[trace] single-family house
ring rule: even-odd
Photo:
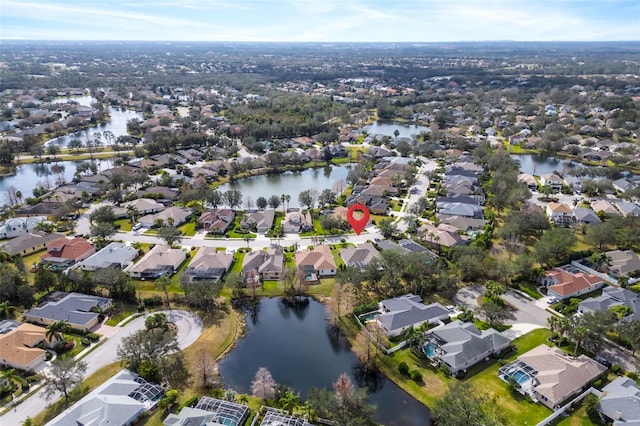
[[[127,217],[127,216],[131,210],[135,210],[137,215],[143,216],[160,212],[165,209],[164,205],[153,199],[147,198],[139,198],[134,200],[124,203],[119,207],[114,208],[113,210],[116,217]]]
[[[559,176],[554,173],[546,174],[540,176],[540,184],[543,186],[547,186],[551,187],[555,191],[560,191],[562,188],[563,180]]]
[[[161,220],[164,225],[173,224],[173,226],[178,226],[183,224],[195,211],[191,208],[173,206],[167,208],[160,212],[143,216],[138,219],[138,221],[143,227],[148,228],[152,227]]]
[[[608,266],[608,272],[615,277],[619,277],[624,275],[628,276],[634,272],[640,270],[640,259],[636,253],[630,250],[622,251],[621,249],[605,252],[609,259]]]
[[[584,387],[604,373],[608,368],[584,355],[574,357],[567,354],[559,348],[547,346],[543,344],[518,357],[517,360],[500,368],[498,377],[507,383],[512,377],[519,385],[518,389],[520,393],[530,396],[534,401],[539,401],[550,409],[555,409],[570,398],[580,392]]]
[[[66,268],[90,257],[95,253],[95,247],[85,238],[78,237],[73,239],[62,238],[52,242],[47,245],[47,252],[41,257],[40,264],[48,265],[53,268]]]
[[[633,321],[640,320],[640,294],[633,291],[622,288],[610,286],[603,289],[602,294],[597,297],[590,297],[580,302],[578,307],[578,311],[584,313],[588,312],[592,313],[600,311],[605,311],[614,306],[627,306],[630,312],[623,318],[623,321]]]
[[[273,225],[275,216],[275,210],[262,210],[247,214],[242,224],[241,223],[241,228],[247,231],[254,229],[259,233],[265,233],[271,229]]]
[[[339,254],[346,266],[360,269],[364,269],[365,266],[374,261],[378,261],[380,257],[379,253],[371,243],[364,243],[356,247],[347,247],[340,250]]]
[[[131,265],[138,255],[139,254],[138,250],[131,246],[124,243],[116,242],[112,242],[101,250],[92,255],[78,264],[78,267],[84,271],[95,271],[100,269],[115,268],[124,269]]]
[[[184,276],[188,277],[190,281],[197,280],[209,280],[216,281],[220,280],[231,267],[234,260],[234,254],[220,251],[215,247],[201,247],[184,272]]]
[[[548,202],[546,209],[546,213],[552,223],[554,223],[556,226],[567,227],[571,225],[573,220],[573,212],[571,208],[565,204],[556,202]]]
[[[476,204],[472,204],[459,202],[436,202],[439,214],[448,215],[454,215],[473,218],[478,219],[484,219],[484,214],[483,207]]]
[[[112,300],[108,298],[77,293],[55,292],[49,296],[47,301],[37,307],[27,310],[24,315],[26,321],[34,323],[48,325],[60,321],[66,321],[70,327],[76,330],[87,331],[97,324],[99,314],[111,308],[112,304]]]
[[[217,234],[224,234],[232,224],[235,218],[235,211],[232,209],[213,209],[205,212],[201,215],[198,221],[206,231]]]
[[[0,334],[0,365],[10,368],[14,368],[27,371],[34,371],[36,367],[46,360],[45,356],[46,350],[38,347],[40,343],[44,343],[47,347],[52,347],[55,342],[46,338],[46,329],[32,324],[24,323],[4,334]]]
[[[285,233],[296,233],[309,231],[313,228],[313,224],[311,216],[308,211],[288,211],[282,223],[283,227]]]
[[[618,191],[623,192],[629,191],[633,189],[637,186],[637,183],[625,178],[619,178],[621,179],[614,180],[612,183],[613,188]]]
[[[289,414],[273,408],[266,408],[264,416],[259,425],[260,426],[285,426],[283,425],[292,426],[313,426],[305,420],[303,417],[299,417]]]
[[[435,365],[444,365],[454,375],[465,370],[488,357],[501,352],[509,347],[511,340],[501,333],[492,328],[481,331],[473,324],[456,320],[448,324],[441,325],[430,330],[426,336],[427,340],[423,348],[425,354]]]
[[[171,188],[163,186],[153,186],[136,192],[136,197],[143,198],[150,198],[160,202],[164,204],[169,203],[176,199],[179,194],[179,190],[175,188]]]
[[[620,215],[620,212],[614,207],[612,203],[603,199],[599,199],[601,200],[596,200],[591,202],[591,209],[597,213],[603,212],[606,217]]]
[[[487,223],[487,221],[483,219],[476,219],[471,217],[467,217],[454,215],[442,215],[442,214],[438,216],[440,223],[452,226],[464,232],[474,231],[478,231],[483,230]]]
[[[566,266],[562,268],[554,268],[545,272],[545,276],[541,278],[541,284],[547,287],[548,295],[556,298],[559,300],[564,300],[591,292],[603,287],[605,283],[603,279],[592,274],[588,274],[571,266]]]
[[[458,232],[458,228],[457,227],[441,223],[436,227],[430,224],[425,224],[419,228],[419,235],[423,238],[424,243],[435,249],[440,249],[444,247],[448,248],[465,245],[468,245],[470,241],[469,237]]]
[[[616,200],[618,201],[614,201],[614,204],[618,209],[624,216],[640,216],[640,207],[638,204],[631,202],[620,200]]]
[[[591,208],[581,207],[573,207],[573,220],[577,223],[581,224],[583,223],[589,225],[601,223],[601,220],[595,212]]]
[[[272,280],[278,280],[282,277],[284,270],[284,255],[283,248],[278,245],[270,245],[266,251],[262,250],[253,251],[249,253],[245,254],[242,267],[242,274],[245,278],[256,277],[253,279]]]
[[[0,245],[1,250],[10,256],[21,255],[23,256],[38,251],[45,249],[48,245],[55,241],[65,238],[65,235],[60,233],[53,233],[49,234],[35,231],[37,232],[31,232],[14,238]]]
[[[8,239],[29,233],[34,230],[38,224],[47,220],[47,217],[43,216],[35,216],[31,217],[19,217],[11,218],[0,224],[0,239]]]
[[[165,395],[165,388],[157,384],[148,382],[131,371],[123,369],[45,425],[48,426],[89,425],[114,425],[129,426],[134,424],[148,411],[155,408],[156,404]]]
[[[186,253],[180,249],[174,249],[164,245],[156,245],[134,265],[126,270],[132,278],[147,279],[154,279],[175,273],[186,258]]]
[[[622,376],[618,377],[608,384],[602,390],[602,394],[598,401],[597,410],[606,421],[606,424],[611,424],[614,426],[621,426],[636,425],[640,424],[640,388],[636,382],[631,378]]]
[[[178,414],[170,414],[163,420],[163,425],[168,426],[189,426],[212,425],[240,425],[244,424],[250,412],[247,406],[224,400],[203,396],[198,401],[195,407],[184,406]],[[298,426],[294,423],[280,423],[280,425],[293,425]],[[273,426],[277,425],[274,422]]]
[[[412,327],[416,328],[424,323],[437,324],[449,318],[450,312],[438,302],[427,305],[423,304],[419,296],[411,294],[407,294],[395,298],[383,300],[379,304],[379,308],[382,313],[375,317],[375,321],[385,332],[389,336],[393,337],[401,335],[407,328]]]
[[[305,274],[306,279],[309,281],[316,281],[320,278],[326,276],[334,276],[337,271],[337,267],[329,245],[317,245],[311,250],[304,250],[296,254],[295,258],[296,264]]]

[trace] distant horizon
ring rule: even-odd
[[[216,44],[232,43],[251,44],[316,44],[321,45],[348,44],[395,44],[418,45],[440,45],[455,44],[478,43],[494,44],[501,43],[518,43],[527,44],[534,43],[549,44],[553,43],[580,44],[595,44],[636,43],[640,44],[640,40],[607,40],[603,41],[593,40],[468,40],[434,41],[329,41],[286,41],[270,40],[258,41],[236,40],[174,40],[168,39],[164,40],[130,39],[132,40],[118,39],[52,39],[48,40],[42,39],[16,39],[0,38],[0,43],[5,42],[60,43],[196,43],[205,44],[209,43]]]
[[[0,40],[63,41],[137,41],[300,43],[434,43],[477,42],[567,42],[640,41],[640,3],[636,0],[416,0],[324,0],[320,2],[313,0],[111,0],[99,3],[74,0],[0,0]]]

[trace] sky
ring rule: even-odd
[[[504,40],[525,41],[593,41],[640,40],[640,0],[0,0],[0,39],[65,40],[249,41],[320,42],[431,42]]]

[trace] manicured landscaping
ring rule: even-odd
[[[186,236],[194,236],[196,233],[196,222],[192,222],[190,221],[178,227],[179,230]]]

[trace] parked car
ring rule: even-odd
[[[135,224],[132,228],[133,231],[137,231],[142,228],[142,224],[140,223],[136,223],[138,224]]]
[[[558,303],[558,299],[554,297],[551,297],[547,300],[547,304],[552,305]]]
[[[612,366],[612,362],[600,356],[595,356],[593,359],[597,362],[607,367],[611,367]]]

